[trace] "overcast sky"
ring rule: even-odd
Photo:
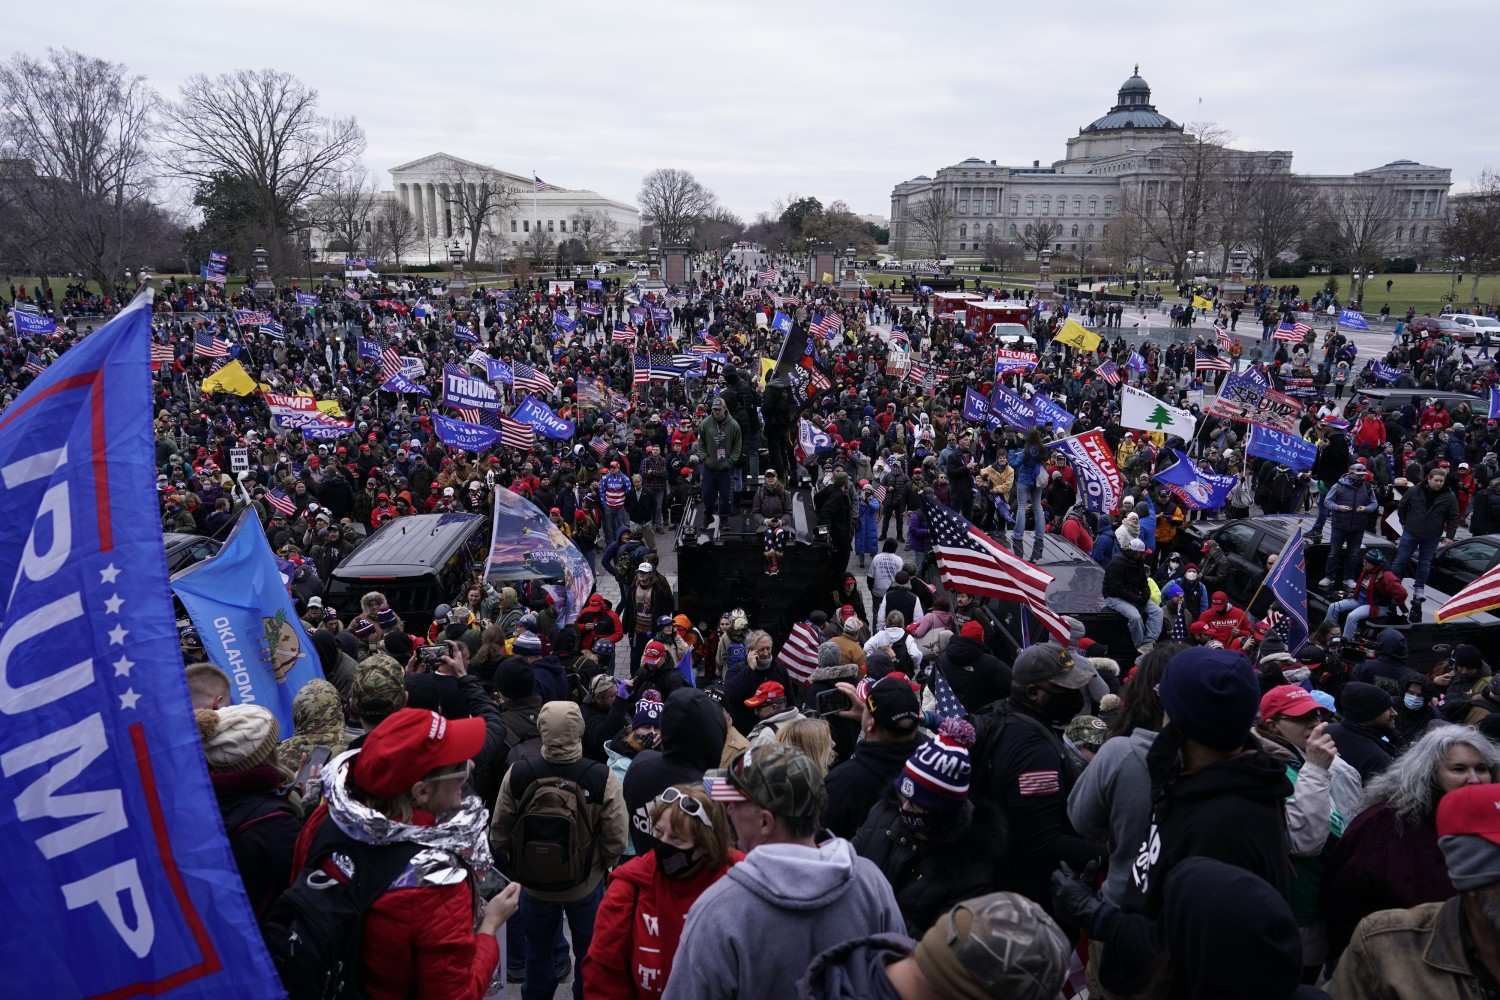
[[[1137,61],[1159,111],[1180,122],[1212,121],[1229,130],[1237,147],[1291,149],[1298,172],[1344,173],[1404,158],[1452,168],[1456,191],[1486,168],[1500,168],[1500,120],[1494,40],[1500,36],[1500,3],[1490,0],[1258,2],[1211,14],[1202,3],[1135,4],[1109,0],[1049,5],[886,3],[679,2],[530,4],[439,0],[361,3],[149,1],[143,5],[57,0],[5,25],[10,45],[33,53],[58,44],[124,63],[170,97],[189,74],[269,66],[291,72],[318,90],[325,113],[357,116],[368,139],[365,163],[388,189],[390,167],[439,150],[634,204],[643,174],[663,165],[688,169],[747,221],[790,192],[847,201],[856,212],[886,215],[893,184],[973,155],[1013,166],[1060,159],[1068,136],[1107,110]]]

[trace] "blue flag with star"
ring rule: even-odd
[[[231,702],[261,704],[276,716],[283,739],[293,734],[292,700],[306,682],[323,677],[321,667],[286,587],[286,581],[253,507],[244,510],[221,550],[210,559],[184,569],[172,578],[172,588],[187,610],[202,641],[206,657],[229,676]]]
[[[1284,612],[1287,620],[1285,639],[1288,650],[1295,654],[1305,642],[1309,633],[1305,545],[1305,540],[1299,527],[1287,543],[1265,581],[1265,588]]]
[[[12,915],[0,944],[7,996],[257,998],[283,995],[243,888],[203,760],[175,628],[155,490],[150,343],[151,292],[146,290],[112,320],[64,353],[0,415],[0,572],[7,596],[0,617],[0,782],[0,876]]]

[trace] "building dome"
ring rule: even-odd
[[[1123,129],[1169,129],[1181,131],[1181,127],[1165,116],[1160,114],[1150,102],[1151,92],[1149,85],[1139,74],[1138,64],[1134,72],[1119,88],[1116,104],[1108,114],[1097,119],[1080,131],[1087,133]]]

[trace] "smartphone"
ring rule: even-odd
[[[323,746],[317,746],[308,754],[296,775],[295,784],[301,789],[306,789],[310,781],[319,777],[322,769],[331,757],[331,751],[329,747]]]
[[[815,701],[815,711],[817,715],[822,716],[834,715],[841,711],[853,708],[853,702],[845,692],[835,689],[816,692]]]
[[[435,670],[440,667],[444,658],[450,655],[450,651],[447,641],[426,644],[418,650],[419,662],[425,670]]]

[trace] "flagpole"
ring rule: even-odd
[[[1250,609],[1261,592],[1265,589],[1266,581],[1272,573],[1268,571],[1263,575],[1257,588],[1245,606],[1246,613],[1250,614]],[[1279,566],[1287,551],[1301,530],[1301,522],[1299,518],[1298,530],[1288,537],[1282,548],[1278,553],[1277,566]]]

